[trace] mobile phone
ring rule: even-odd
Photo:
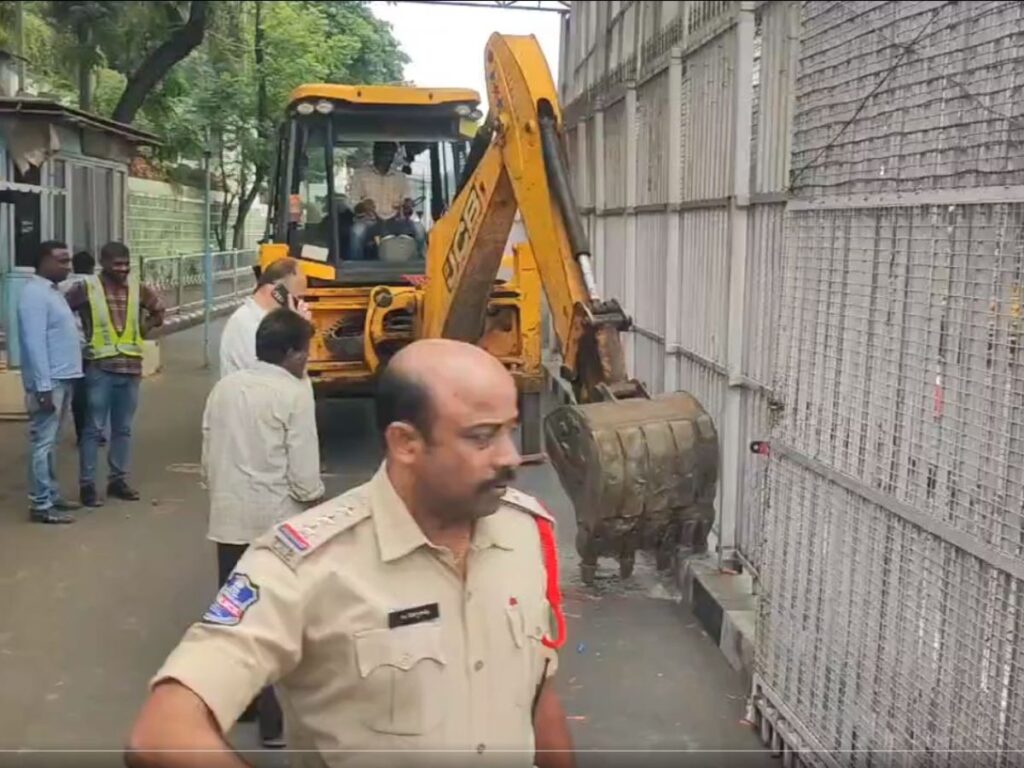
[[[273,287],[272,295],[279,305],[287,308],[288,306],[289,291],[283,283],[278,283]]]

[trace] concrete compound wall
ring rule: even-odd
[[[128,243],[134,254],[141,257],[164,256],[185,253],[199,253],[203,251],[203,189],[138,178],[129,178],[127,194],[128,201],[127,216]],[[262,236],[266,220],[266,205],[257,202],[247,217],[244,248],[253,248]],[[212,192],[212,222],[214,227],[219,226],[223,195],[219,192]],[[234,215],[229,218],[228,243],[230,248],[231,233],[230,226]]]
[[[126,240],[135,257],[144,259],[159,256],[170,256],[180,254],[200,254],[203,250],[203,191],[197,188],[144,179],[128,177],[126,218],[127,234]],[[17,368],[5,369],[0,374],[0,419],[21,419],[25,416],[23,389]],[[263,232],[266,220],[266,206],[258,202],[248,216],[244,248],[254,249]],[[160,370],[159,339],[147,341],[144,363],[144,375],[153,375]],[[223,194],[213,192],[212,218],[215,225],[219,222]],[[168,332],[191,325],[174,316],[168,326]],[[160,286],[166,300],[175,297],[174,286]],[[222,301],[217,308],[222,312],[224,308]]]

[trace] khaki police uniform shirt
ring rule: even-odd
[[[382,467],[369,483],[282,523],[251,546],[201,622],[193,625],[152,682],[173,677],[202,697],[225,734],[261,687],[275,681],[285,715],[287,741],[295,766],[533,765],[532,703],[543,676],[554,674],[558,657],[540,641],[553,625],[545,593],[546,576],[535,515],[548,516],[534,499],[510,490],[497,513],[477,521],[463,579],[450,552],[430,544],[401,501]]]

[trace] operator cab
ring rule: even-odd
[[[267,240],[287,244],[289,256],[334,267],[334,281],[311,279],[311,285],[400,285],[408,276],[425,274],[426,250],[432,224],[444,214],[456,194],[479,118],[479,95],[473,90],[378,86],[306,85],[293,92],[280,135]]]

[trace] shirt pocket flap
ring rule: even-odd
[[[508,620],[508,624],[514,644],[518,648],[523,648],[525,644],[526,633],[525,628],[526,625],[522,610],[518,604],[514,604],[506,607],[506,615]]]
[[[423,660],[432,660],[440,665],[446,664],[443,648],[442,626],[438,623],[427,623],[391,629],[378,629],[365,631],[355,635],[355,646],[358,666],[361,677],[366,679],[377,667],[390,666],[403,671],[409,671]]]

